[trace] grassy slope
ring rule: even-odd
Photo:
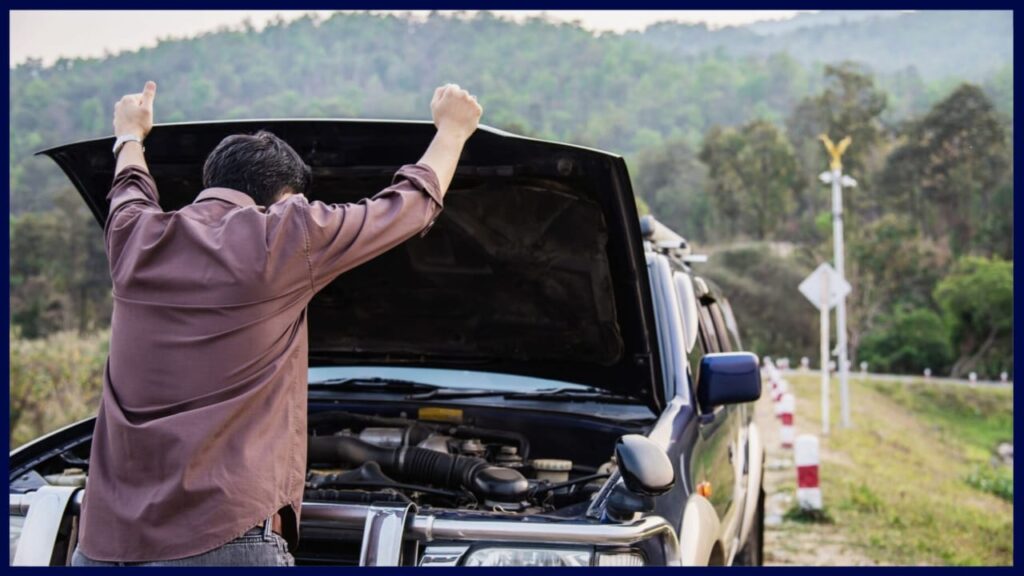
[[[975,488],[966,481],[967,476],[988,462],[998,441],[1012,441],[1012,391],[1007,389],[965,388],[952,385],[913,383],[900,384],[853,380],[851,384],[852,429],[839,429],[838,394],[833,392],[832,435],[821,438],[823,451],[821,481],[826,507],[838,526],[844,527],[851,542],[876,561],[887,564],[996,565],[1012,564],[1013,503]],[[815,375],[794,375],[788,379],[797,398],[797,432],[820,433],[820,379]]]

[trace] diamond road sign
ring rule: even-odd
[[[829,263],[823,263],[818,268],[802,281],[799,287],[800,292],[816,307],[820,309],[826,281],[828,290],[828,309],[832,308],[838,304],[840,300],[850,293],[851,287],[849,283],[839,277],[838,273]]]

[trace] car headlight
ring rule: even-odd
[[[599,553],[597,556],[597,566],[644,566],[645,562],[643,556],[634,552],[616,552],[614,553]]]
[[[590,566],[592,555],[591,550],[579,549],[551,548],[483,548],[471,552],[464,562],[464,566]]]
[[[25,520],[25,516],[9,515],[9,522],[10,552],[9,560],[12,565],[14,560],[21,534],[23,524]]]

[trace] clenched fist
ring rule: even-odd
[[[115,104],[113,124],[115,136],[134,135],[143,140],[151,130],[153,123],[153,103],[155,98],[156,88],[155,82],[149,80],[145,85],[143,92],[124,96]]]
[[[466,140],[476,129],[483,111],[475,96],[455,84],[447,84],[436,89],[431,104],[433,120],[439,132],[448,132]]]

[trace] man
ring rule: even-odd
[[[211,152],[204,166],[203,187],[195,202],[173,213],[160,210],[156,184],[148,172],[142,144],[151,129],[156,84],[148,81],[142,93],[123,97],[114,108],[116,166],[105,236],[114,296],[110,349],[90,459],[89,478],[73,565],[147,564],[154,565],[293,565],[288,547],[296,544],[306,462],[307,330],[305,308],[313,295],[341,274],[425,230],[438,215],[466,139],[475,131],[482,111],[474,96],[454,84],[437,88],[430,104],[437,133],[418,164],[401,167],[389,188],[356,204],[330,205],[306,200],[312,172],[293,148],[270,133],[228,136]]]

